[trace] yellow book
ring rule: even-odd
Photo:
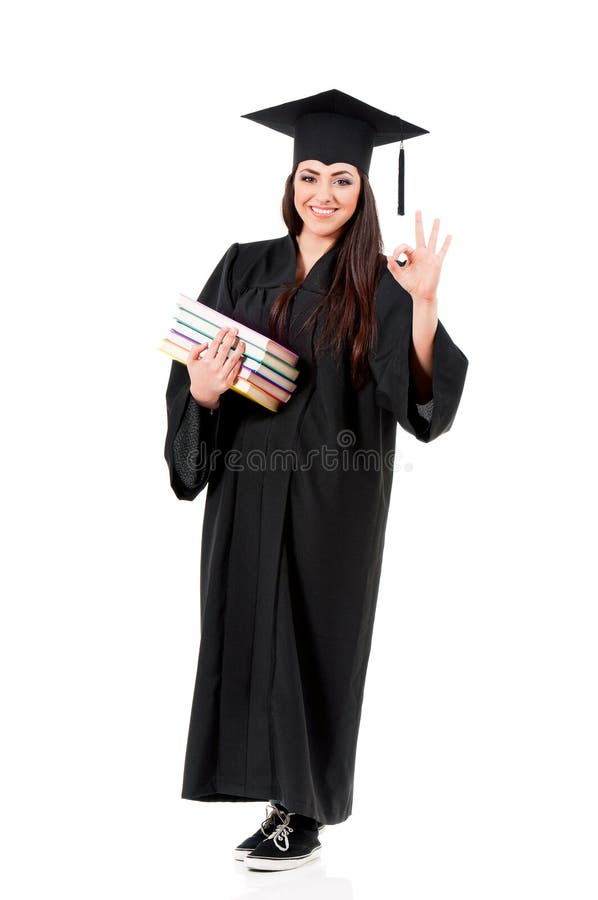
[[[247,397],[262,406],[274,412],[278,410],[281,401],[275,397],[238,375],[230,389]],[[157,348],[172,358],[186,365],[186,361],[188,352],[178,345],[164,338],[161,343]]]

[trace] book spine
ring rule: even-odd
[[[209,322],[218,324],[218,329],[223,326],[236,327],[246,335],[240,339],[253,343],[292,366],[297,363],[299,356],[289,349],[283,346],[265,335],[246,326],[232,318],[206,305],[183,294],[179,294],[177,305],[181,306],[193,314],[204,318]]]

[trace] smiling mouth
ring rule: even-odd
[[[325,208],[310,206],[310,208],[315,215],[320,218],[329,217],[336,212],[337,208]]]

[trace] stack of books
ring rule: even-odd
[[[173,317],[174,321],[166,337],[157,348],[185,365],[189,350],[195,345],[209,342],[223,326],[238,328],[237,339],[246,343],[240,371],[231,389],[243,395],[274,412],[278,410],[281,403],[287,403],[295,389],[299,370],[296,366],[298,355],[262,334],[249,328],[199,301],[180,294]],[[230,349],[230,356],[236,346],[236,342]]]

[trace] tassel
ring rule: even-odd
[[[405,167],[404,156],[403,141],[401,141],[401,145],[399,155],[398,178],[398,215],[404,215],[404,171]]]

